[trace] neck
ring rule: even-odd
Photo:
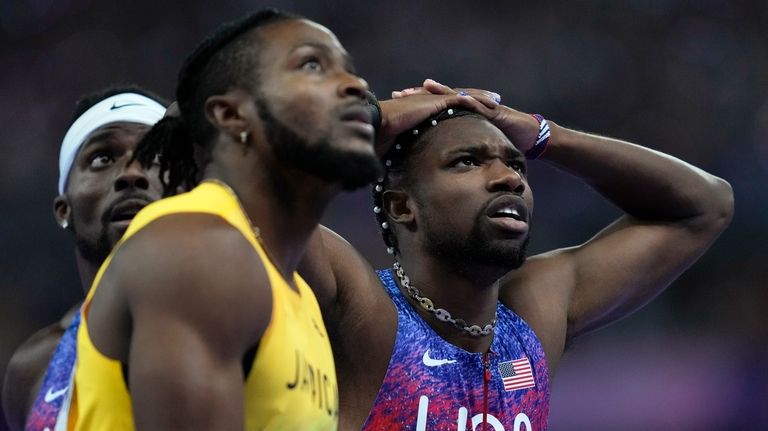
[[[316,228],[328,203],[338,192],[338,187],[297,170],[279,166],[275,160],[268,160],[263,157],[255,158],[244,157],[241,150],[238,158],[230,158],[228,164],[219,163],[215,160],[206,167],[203,178],[223,181],[233,189],[250,221],[259,229],[262,244],[270,258],[286,280],[290,282],[302,257],[309,238]]]
[[[425,253],[415,254],[406,252],[400,255],[399,260],[414,287],[431,300],[435,308],[442,308],[449,312],[454,319],[463,319],[469,326],[476,325],[483,327],[494,320],[498,298],[498,277],[486,274],[469,265],[464,266],[442,261]],[[493,335],[481,336],[473,336],[456,328],[449,323],[441,321],[424,309],[411,298],[398,280],[402,291],[429,325],[446,340],[468,351],[481,352],[488,351]]]
[[[75,254],[77,267],[83,291],[86,295],[89,292],[95,277],[100,267],[103,262],[94,263],[84,258],[80,251],[76,248]]]

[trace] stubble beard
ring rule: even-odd
[[[349,150],[342,150],[333,147],[327,136],[310,143],[300,136],[274,116],[269,108],[262,100],[258,99],[257,104],[259,115],[264,124],[267,137],[277,160],[286,165],[295,168],[331,183],[339,183],[344,190],[354,190],[369,184],[379,177],[383,171],[381,164],[374,154],[365,154]]]
[[[465,236],[456,233],[456,231],[440,232],[432,227],[432,217],[424,217],[422,224],[424,231],[425,247],[430,254],[451,265],[462,267],[486,267],[495,268],[504,273],[517,269],[525,262],[530,238],[527,234],[522,242],[510,239],[501,239],[483,230],[480,217],[484,217],[486,213],[482,212],[476,216],[471,232]]]
[[[73,224],[72,228],[78,251],[85,260],[94,264],[100,266],[112,250],[113,242],[109,239],[108,226],[102,224],[98,237],[94,240],[90,241],[78,233],[76,226]]]

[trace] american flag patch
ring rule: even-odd
[[[535,382],[530,362],[527,356],[516,360],[498,363],[498,368],[506,391],[512,391],[535,387]]]

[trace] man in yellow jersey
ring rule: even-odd
[[[156,95],[136,86],[115,86],[84,97],[77,102],[72,120],[60,150],[60,171],[58,195],[54,200],[54,215],[58,224],[73,235],[76,244],[75,253],[82,289],[87,292],[99,267],[122,235],[135,214],[147,204],[160,198],[162,190],[157,165],[145,171],[138,162],[130,162],[138,142],[148,129],[162,117],[167,103]],[[9,364],[3,386],[3,405],[5,416],[11,430],[35,430],[54,429],[58,415],[69,399],[70,376],[74,362],[74,335],[77,329],[79,303],[64,315],[61,320],[37,332],[16,351]]]
[[[221,27],[191,54],[181,71],[176,95],[182,118],[162,120],[151,132],[163,137],[140,151],[139,158],[146,165],[158,152],[167,191],[203,180],[194,190],[150,205],[137,215],[124,237],[99,271],[84,306],[78,341],[73,405],[68,419],[72,430],[333,430],[337,427],[338,397],[333,357],[317,300],[295,269],[328,201],[341,190],[359,187],[377,178],[381,169],[373,149],[374,119],[367,101],[367,84],[355,74],[349,55],[329,30],[305,19],[271,10],[259,12]],[[381,127],[394,135],[413,126],[417,121],[450,105],[477,103],[456,95],[430,96],[410,105],[400,103],[416,116],[395,115]]]

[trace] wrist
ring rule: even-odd
[[[550,143],[551,133],[549,122],[544,117],[539,114],[530,114],[538,123],[538,132],[535,138],[535,141],[533,146],[525,152],[525,155],[528,160],[534,160],[542,156],[542,155],[547,149]]]

